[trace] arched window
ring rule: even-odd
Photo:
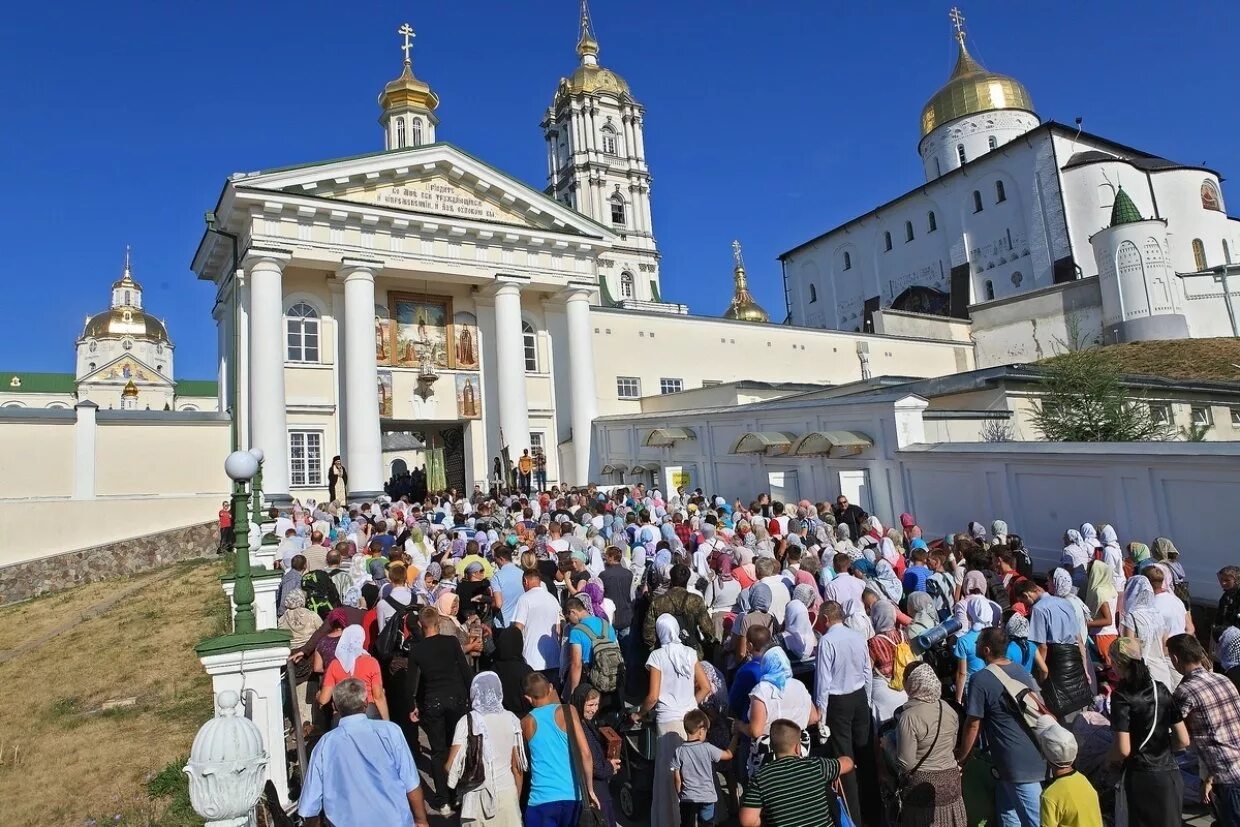
[[[1006,196],[1005,187],[1003,181],[995,181],[996,203],[1000,203],[1006,201]]]
[[[913,225],[911,221],[905,221],[905,227],[906,243],[914,240],[914,232]]]
[[[522,322],[522,329],[524,352],[525,370],[529,373],[533,373],[538,371],[537,349],[537,343],[535,331],[529,322]]]
[[[972,194],[974,205],[974,212],[977,213],[983,211],[983,203],[981,193],[975,190]]]
[[[967,158],[964,145],[959,143],[956,148],[959,163],[963,165],[967,162]]]
[[[808,285],[808,289],[809,303],[815,303],[817,300],[817,293],[815,285],[811,283]]]
[[[48,409],[54,409],[59,410],[68,409],[68,406],[66,404],[58,402],[52,402],[44,406]]]
[[[610,124],[605,124],[602,129],[602,151],[608,155],[615,156],[619,154],[618,149],[618,137],[616,131]]]
[[[320,324],[317,311],[305,302],[299,302],[291,307],[286,315],[287,362],[319,362],[319,332]]]
[[[852,267],[851,257],[849,252],[845,251],[843,254],[843,270],[850,270]]]
[[[1218,190],[1212,181],[1207,180],[1202,183],[1200,190],[1201,202],[1204,209],[1216,211],[1222,211],[1221,198]]]
[[[995,297],[994,286],[992,280],[987,279],[984,283],[984,295],[986,301],[992,301]]]
[[[22,408],[26,407],[23,403],[14,401],[10,401],[12,402],[7,402],[0,406],[1,407],[11,409]]]
[[[123,296],[123,300],[125,305],[129,305],[131,302],[131,290],[125,290]]]
[[[997,141],[996,137],[992,135],[988,139],[988,149],[993,150],[997,148]]]
[[[932,211],[928,211],[927,218],[928,232],[935,232],[937,229],[937,221],[935,213]]]
[[[1207,262],[1204,245],[1201,239],[1193,239],[1191,244],[1196,268],[1199,271],[1204,271],[1207,267]]]
[[[623,271],[620,277],[620,295],[622,299],[631,299],[635,298],[635,280],[633,274],[628,271]]]
[[[1231,263],[1231,256],[1228,242],[1225,238],[1222,242],[1222,247],[1224,255],[1224,263],[1229,264]]]
[[[626,224],[626,209],[625,204],[621,196],[617,193],[612,196],[610,200],[610,206],[611,220],[614,225],[623,226]]]
[[[390,465],[390,473],[392,478],[398,477],[408,472],[408,467],[407,463],[404,459],[398,458],[392,461]]]
[[[884,235],[884,240],[885,250],[888,251],[892,250],[892,240],[891,233],[885,230]]]
[[[416,147],[422,145],[423,141],[423,128],[421,118],[414,118],[412,122],[412,146]]]
[[[396,122],[396,148],[404,148],[407,142],[405,118],[399,117]]]

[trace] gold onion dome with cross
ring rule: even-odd
[[[432,111],[439,105],[439,98],[431,89],[429,85],[415,76],[412,71],[411,53],[414,31],[408,24],[404,24],[398,31],[404,38],[403,50],[405,55],[403,68],[400,75],[386,85],[378,100],[379,104],[385,112],[397,107],[406,106]]]
[[[769,315],[754,299],[747,286],[747,277],[741,252],[741,246],[739,240],[732,243],[734,260],[734,295],[731,303],[722,318],[755,323],[769,323]]]
[[[1008,76],[988,71],[970,55],[965,45],[964,18],[958,8],[952,8],[950,17],[956,30],[955,37],[958,43],[958,60],[949,79],[929,100],[923,109],[921,120],[921,136],[924,137],[943,124],[970,115],[993,110],[1020,110],[1035,113],[1030,95],[1020,82]]]
[[[571,95],[609,93],[619,98],[633,100],[630,88],[625,80],[613,71],[598,65],[599,44],[594,34],[587,6],[583,0],[581,13],[580,34],[576,50],[582,62],[571,75],[563,81],[564,91]]]
[[[141,306],[141,286],[132,276],[130,250],[126,247],[125,260],[122,276],[112,284],[113,300],[111,308],[86,318],[81,338],[96,338],[127,337],[139,340],[147,340],[163,344],[170,342],[166,327],[161,321],[145,313]]]

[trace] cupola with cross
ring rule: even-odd
[[[386,85],[378,100],[382,113],[378,122],[384,127],[386,150],[394,150],[434,143],[438,119],[434,113],[439,104],[439,99],[427,83],[417,78],[412,71],[412,41],[416,34],[407,22],[396,31],[403,39],[404,64],[400,75]]]

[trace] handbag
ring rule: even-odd
[[[910,779],[921,767],[933,752],[939,738],[941,730],[943,707],[944,702],[940,699],[938,702],[938,721],[936,725],[936,732],[929,749],[917,762],[912,769],[905,773],[900,774],[898,780],[899,786],[902,792],[901,798],[903,798],[903,794],[909,792],[908,787]]]
[[[584,778],[579,778],[579,766],[585,766],[581,763],[583,759],[579,752],[576,736],[576,728],[570,707],[565,704],[561,704],[562,713],[564,717],[569,753],[569,757],[574,786],[578,791],[578,795],[581,805],[577,823],[579,827],[606,827],[606,822],[601,812],[594,807],[590,799],[589,791],[585,787]]]
[[[459,793],[481,786],[485,781],[486,770],[483,746],[483,737],[480,733],[476,734],[473,727],[472,711],[465,715],[467,722],[467,734],[463,767],[456,788]]]

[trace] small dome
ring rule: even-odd
[[[431,89],[429,85],[414,76],[411,67],[411,62],[407,60],[399,77],[387,84],[378,99],[379,105],[386,111],[399,106],[406,105],[432,111],[439,105],[439,98]]]
[[[127,266],[121,278],[113,283],[112,289],[122,289],[129,288],[129,289],[142,290],[141,285],[134,280]]]
[[[135,398],[139,395],[139,391],[134,381],[132,379],[127,382],[122,391],[122,397],[129,398]]]
[[[769,315],[756,301],[748,290],[747,285],[747,277],[741,254],[741,250],[739,241],[733,241],[733,251],[735,263],[733,274],[734,278],[734,295],[731,303],[722,318],[755,323],[769,323]]]
[[[959,51],[957,63],[947,83],[936,92],[924,106],[921,121],[922,138],[943,124],[965,116],[993,110],[1022,110],[1036,115],[1030,95],[1021,83],[1008,76],[988,71],[968,54],[962,34],[959,38]]]
[[[81,338],[114,338],[127,337],[163,343],[170,343],[165,324],[137,308],[114,308],[89,317],[86,321]]]
[[[1130,197],[1121,186],[1115,197],[1111,214],[1110,226],[1114,227],[1124,224],[1141,222],[1145,220]]]
[[[581,65],[563,82],[569,94],[587,94],[610,93],[620,97],[632,99],[632,94],[626,81],[621,77],[611,70],[597,65]]]

